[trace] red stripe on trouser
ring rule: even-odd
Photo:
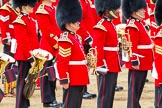
[[[158,107],[160,104],[161,97],[158,92]]]
[[[42,97],[42,101],[44,104],[44,77],[41,77],[41,81],[42,85],[41,83],[42,88],[41,86],[42,90],[41,97]],[[45,63],[44,65],[44,70],[43,68],[42,72],[43,70],[42,75],[44,75],[46,65],[45,67]]]
[[[22,84],[21,85],[22,81],[22,76],[23,72],[22,71],[22,67],[23,63],[21,61],[20,66],[20,74],[19,72],[20,76],[19,74],[20,78],[20,81],[19,79],[20,84],[18,85],[20,85],[18,89],[19,89],[18,92],[18,107],[16,108],[20,108],[20,98],[21,92],[20,92],[22,88],[21,86]]]
[[[66,107],[67,108],[68,108],[68,104],[69,94],[69,90],[71,89],[69,89],[67,94],[66,97],[65,103]]]
[[[132,71],[132,108],[134,108],[134,77],[135,71]]]
[[[100,108],[103,108],[104,101],[104,97],[105,87],[105,76],[103,76],[102,89],[102,99]]]

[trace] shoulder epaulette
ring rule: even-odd
[[[50,14],[44,9],[44,5],[42,3],[38,8],[36,12],[37,15],[37,13],[42,14]]]
[[[58,41],[65,41],[70,43],[73,44],[72,42],[68,37],[68,32],[64,32],[60,37]]]
[[[15,23],[20,23],[18,24],[26,25],[25,22],[21,19],[22,17],[22,15],[21,15],[17,17],[15,21],[12,22]]]
[[[108,31],[106,29],[102,24],[104,21],[104,19],[102,19],[97,23],[98,24],[93,27],[99,29],[100,29],[104,31]]]
[[[1,10],[5,10],[9,12],[10,12],[9,7],[8,9],[8,4],[3,5],[0,9]]]
[[[160,29],[160,30],[155,37],[155,38],[160,37],[162,37],[162,29]]]
[[[132,27],[138,30],[138,28],[135,24],[135,19],[131,19],[129,23],[126,27]]]

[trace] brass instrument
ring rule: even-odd
[[[122,51],[122,61],[128,62],[129,61],[131,56],[132,56],[132,48],[131,50],[132,45],[131,44],[129,30],[128,33],[125,33],[125,30],[126,24],[120,24],[116,26],[118,35],[119,43],[120,41],[121,45],[120,47]],[[126,35],[128,35],[128,39],[127,40]]]
[[[39,75],[39,72],[43,69],[44,65],[44,63],[48,60],[52,59],[53,57],[51,56],[53,55],[48,52],[44,50],[40,49],[36,49],[32,51],[32,54],[34,58],[34,61],[32,66],[29,70],[29,72],[25,80],[24,91],[23,89],[23,94],[26,99],[28,99],[33,95],[35,88],[37,79]]]
[[[11,63],[15,62],[15,59],[7,54],[3,53],[0,53],[0,74],[1,76],[4,72],[6,67],[9,63]]]
[[[97,49],[95,48],[90,48],[86,58],[87,58],[87,62],[88,70],[93,76],[96,71],[97,59]]]

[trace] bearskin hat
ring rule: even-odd
[[[82,17],[82,10],[79,0],[69,0],[71,1],[67,0],[59,0],[56,10],[56,21],[58,26],[61,30],[65,30],[65,24],[68,23],[74,23],[78,21],[81,21]]]
[[[15,8],[29,5],[30,6],[34,7],[36,4],[38,0],[13,0],[13,7]]]
[[[155,19],[158,26],[161,25],[162,21],[162,0],[157,0],[155,8]]]
[[[121,4],[121,0],[95,0],[95,7],[98,15],[101,16],[102,16],[102,15],[106,9],[109,10],[115,10],[119,8],[120,8]]]
[[[127,19],[131,17],[132,13],[140,9],[148,7],[147,6],[146,1],[144,0],[122,0],[122,10],[123,14]]]

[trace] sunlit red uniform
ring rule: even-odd
[[[25,13],[22,17],[22,15],[18,17],[17,18],[14,22],[13,25],[14,23],[14,34],[17,41],[17,47],[16,51],[15,56],[14,56],[16,60],[25,60],[25,61],[29,59],[31,56],[30,51],[31,51],[38,48],[38,38],[36,32],[36,27],[35,23],[32,18],[31,18],[26,14]]]
[[[154,13],[153,11],[150,15],[150,35],[152,40],[154,41],[156,36],[158,26],[157,28],[157,26],[155,20]],[[157,79],[155,81],[155,86],[159,86],[159,83]],[[155,50],[154,48],[154,53],[156,53]],[[155,56],[155,55],[154,54],[154,56]],[[155,57],[154,58],[155,60]]]
[[[0,20],[1,25],[0,23],[1,27],[2,39],[3,44],[10,43],[11,39],[15,37],[14,36],[13,28],[14,30],[12,22],[15,20],[18,14],[18,12],[17,12],[7,3],[1,7],[0,10],[0,17],[1,15]]]
[[[147,6],[147,8],[145,8],[146,13],[145,11],[145,17],[142,22],[143,22],[144,25],[149,26],[148,30],[149,29],[153,29],[149,27],[152,25],[151,22],[151,18],[149,17],[153,16],[151,15],[155,13],[154,12],[155,4],[151,1],[153,0],[146,0]],[[152,36],[152,35],[151,34],[151,36]]]
[[[61,33],[57,26],[55,19],[55,9],[54,7],[43,4],[41,4],[36,12],[36,16],[38,24],[38,26],[40,30],[41,37],[40,44],[40,48],[44,50],[46,50],[52,54],[54,56],[56,56],[57,52],[58,45],[57,43],[60,33]]]
[[[162,83],[162,72],[161,74],[162,70],[161,66],[162,58],[162,50],[161,52],[162,46],[162,26],[161,26],[157,29],[157,33],[154,39],[155,49],[154,57],[155,55],[154,60],[155,58],[155,65],[158,75],[158,79],[159,83]]]
[[[96,24],[98,25],[94,26],[94,42],[93,47],[97,47],[98,56],[97,63],[97,67],[100,68],[96,70],[101,71],[102,71],[102,66],[107,65],[107,69],[109,69],[104,71],[116,72],[120,72],[121,71],[119,61],[119,56],[118,52],[119,50],[118,43],[118,39],[117,34],[115,28],[115,27],[111,21],[110,19],[103,18]],[[105,59],[105,64],[104,62]]]
[[[80,28],[77,32],[77,34],[79,34],[82,38],[82,43],[83,45],[88,44],[90,43],[88,42],[92,42],[93,30],[93,25],[94,25],[92,13],[89,5],[87,1],[88,0],[80,0],[80,1],[82,8],[82,19],[80,23]]]
[[[95,8],[94,1],[95,0],[88,0],[92,14],[94,23],[94,27],[95,25],[100,19],[100,18],[97,13]]]
[[[52,6],[52,4],[46,4],[46,3],[42,1],[42,3],[38,8],[36,12],[36,17],[38,24],[38,26],[41,38],[40,41],[39,48],[40,48],[49,52],[53,55],[53,58],[52,60],[46,61],[44,65],[44,69],[46,69],[48,67],[53,66],[53,59],[55,59],[56,55],[57,55],[58,43],[58,39],[61,33],[56,23],[55,16],[55,6]],[[56,95],[55,91],[56,87],[56,80],[52,81],[49,81],[47,76],[40,78],[41,98],[43,105],[48,104],[53,102],[56,101]],[[47,71],[43,72],[42,70],[41,75],[44,75],[46,72]],[[56,106],[60,105],[58,104],[56,103]]]
[[[85,56],[83,47],[80,41],[80,40],[79,36],[71,32],[64,32],[61,36],[58,43],[59,43],[59,49],[57,59],[57,67],[60,79],[60,83],[63,84],[67,84],[68,82],[70,86],[83,86],[89,84],[88,72],[86,62],[86,58]]]
[[[40,41],[40,37],[41,39],[38,27],[38,24],[36,19],[36,15],[35,11],[36,12],[38,8],[41,3],[41,1],[39,1],[33,9],[33,12],[31,14],[30,12],[30,17],[31,17],[35,20],[36,24],[36,30],[38,38],[39,42]],[[40,86],[40,78],[38,78],[36,82],[37,87],[39,88]]]
[[[98,95],[97,104],[97,108],[112,108],[114,99],[115,89],[117,83],[118,73],[121,71],[119,57],[119,46],[117,34],[115,27],[115,26],[112,22],[112,20],[105,16],[94,26],[94,35],[93,39],[94,39],[93,43],[93,47],[97,49],[97,66],[96,71],[99,73],[98,78]],[[109,103],[106,102],[110,101],[109,102]]]
[[[13,9],[9,3],[5,3],[0,9],[0,21],[1,34],[2,38],[1,39],[4,46],[3,47],[3,52],[13,57],[13,53],[11,53],[11,39],[15,38],[14,37],[14,28],[12,23],[16,18],[18,14],[18,12],[17,12]],[[4,84],[4,91],[7,96],[9,92],[10,93],[11,90],[9,90],[16,87],[16,82],[13,82],[8,85],[8,84],[6,81]],[[13,64],[14,63],[9,63],[11,64],[7,65],[6,70],[11,69],[11,67]]]
[[[147,5],[148,7],[147,6],[148,11],[148,15],[150,15],[153,11],[154,13],[155,4],[155,2],[154,4],[152,0],[146,0]]]
[[[157,29],[157,27],[154,16],[154,11],[150,16],[150,35],[152,39],[154,39]]]
[[[22,108],[24,107],[29,108],[27,107],[31,105],[30,104],[29,99],[26,99],[23,94],[24,87],[25,83],[25,79],[28,73],[30,68],[31,68],[32,57],[30,53],[30,51],[31,51],[38,48],[38,38],[36,32],[36,26],[35,22],[28,14],[24,13],[20,14],[13,23],[14,27],[14,32],[15,38],[17,42],[17,47],[16,52],[14,56],[17,61],[18,65],[18,69],[19,73],[17,81],[16,94],[16,108]]]
[[[129,19],[129,20],[126,27],[125,32],[126,33],[130,34],[128,35],[126,35],[126,36],[129,41],[129,37],[128,36],[130,35],[130,41],[132,44],[131,51],[132,49],[132,57],[131,57],[129,62],[126,62],[126,67],[130,69],[135,69],[133,68],[132,67],[132,63],[137,62],[139,63],[139,70],[150,70],[152,69],[153,55],[153,51],[152,53],[153,46],[152,42],[145,29],[141,22],[137,19]]]

